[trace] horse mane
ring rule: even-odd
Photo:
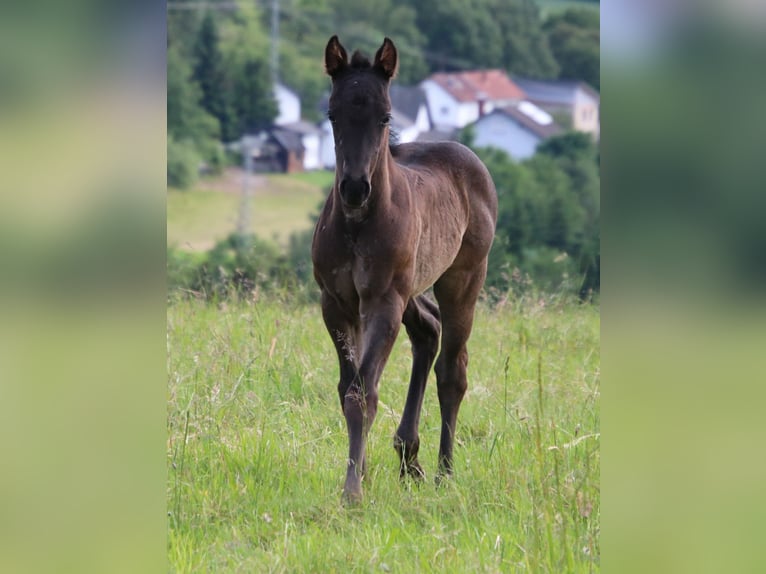
[[[371,68],[372,64],[368,56],[358,50],[353,53],[350,64],[352,68],[360,69]]]

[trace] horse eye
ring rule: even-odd
[[[328,112],[327,117],[331,123],[335,124],[336,119],[334,115]]]
[[[387,114],[385,115],[384,115],[380,122],[382,126],[388,125],[391,119],[391,114]]]

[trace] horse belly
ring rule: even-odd
[[[463,230],[453,230],[441,229],[437,237],[423,237],[418,246],[418,250],[416,255],[415,270],[413,285],[413,294],[419,294],[431,287],[454,262],[459,252],[462,242]]]

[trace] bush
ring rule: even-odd
[[[172,248],[168,248],[167,265],[167,281],[170,294],[175,295],[183,292],[207,299],[219,300],[235,297],[250,297],[259,292],[286,296],[295,300],[316,300],[316,290],[311,273],[310,248],[310,234],[295,234],[291,240],[291,249],[287,254],[281,251],[277,245],[252,235],[242,236],[235,233],[218,243],[204,255],[191,254]]]
[[[206,255],[186,252],[177,248],[169,247],[167,251],[166,265],[167,269],[166,274],[168,291],[172,293],[182,290],[190,291],[194,286],[198,284],[198,279],[200,268],[205,259]]]
[[[227,164],[227,157],[222,144],[216,140],[207,140],[201,143],[199,147],[204,164],[203,170],[206,175],[217,175],[221,173],[223,169]]]
[[[587,299],[600,288],[600,186],[597,149],[588,135],[570,132],[548,140],[539,147],[535,156],[521,163],[515,162],[501,150],[485,149],[476,150],[490,171],[497,187],[499,208],[495,240],[492,248],[486,285],[491,297],[529,289],[548,292],[565,291]]]
[[[182,189],[187,189],[196,183],[199,176],[199,170],[201,163],[201,158],[194,144],[187,140],[176,142],[172,137],[168,137],[167,152],[167,186]]]

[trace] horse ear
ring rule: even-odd
[[[333,78],[347,66],[348,62],[347,52],[346,51],[339,41],[337,35],[333,35],[330,39],[326,47],[325,54],[325,67],[328,74]]]
[[[375,56],[374,67],[379,70],[389,79],[393,78],[397,72],[398,62],[398,58],[397,51],[392,41],[386,36],[382,45],[377,52]]]

